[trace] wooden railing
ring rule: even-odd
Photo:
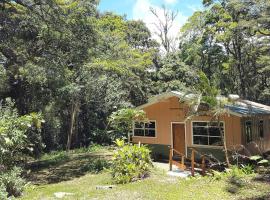
[[[172,169],[172,165],[174,164],[179,167],[179,168],[184,170],[185,168],[186,170],[185,161],[185,155],[176,150],[172,148],[170,148],[169,159],[170,172]],[[181,162],[174,161],[173,158],[173,153],[175,153],[181,157]]]
[[[191,158],[186,157],[185,155],[172,148],[170,148],[169,159],[169,167],[170,171],[172,170],[172,166],[173,164],[177,166],[179,168],[184,170],[185,168],[186,170],[185,160],[189,160],[191,162],[191,166],[190,171],[191,169],[191,175],[194,176],[195,174],[195,165],[200,165],[201,170],[201,174],[204,176],[206,172],[206,165],[205,163],[206,159],[206,155],[203,155],[194,149],[192,147],[191,152]],[[173,160],[173,153],[175,153],[181,157],[180,162]],[[201,159],[201,163],[196,163],[195,158],[195,154],[197,154],[199,155]]]

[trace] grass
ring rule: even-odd
[[[83,153],[74,152],[67,155],[57,154],[44,156],[38,163],[43,165],[36,167],[29,175],[28,180],[35,177],[32,181],[35,185],[29,185],[21,198],[23,200],[42,199],[46,200],[55,199],[54,192],[62,192],[75,193],[71,196],[67,196],[62,199],[106,199],[115,200],[121,199],[126,200],[145,199],[149,200],[160,199],[164,200],[168,199],[189,199],[220,199],[224,200],[229,199],[263,199],[269,197],[270,186],[269,182],[261,181],[261,179],[256,179],[257,174],[245,175],[241,175],[239,179],[225,176],[211,177],[198,177],[183,179],[167,176],[165,170],[157,169],[153,169],[150,177],[146,179],[139,181],[123,185],[116,185],[113,189],[103,190],[96,190],[96,186],[101,185],[112,185],[110,174],[106,170],[100,171],[110,157],[110,152],[101,148],[97,151],[91,152],[88,151]],[[52,159],[56,162],[51,162]]]

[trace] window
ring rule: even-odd
[[[203,145],[222,146],[222,142],[220,130],[218,124],[218,122],[194,122],[192,123],[193,131],[193,144]],[[220,127],[222,132],[224,132],[224,126],[223,122],[220,122]]]
[[[134,136],[152,137],[154,137],[156,136],[156,125],[155,121],[151,121],[147,123],[141,122],[135,122],[134,127]]]
[[[264,136],[264,121],[262,120],[259,121],[258,132],[260,137],[263,138]]]
[[[249,119],[249,121],[245,121],[245,128],[246,142],[248,143],[252,141],[252,123]]]

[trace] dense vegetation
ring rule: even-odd
[[[37,0],[26,1],[22,0],[14,1],[5,0],[0,3],[0,19],[0,92],[1,104],[6,105],[6,97],[14,100],[19,116],[34,112],[42,114],[45,121],[41,131],[41,141],[45,151],[86,146],[93,142],[102,143],[110,143],[113,133],[108,132],[108,115],[120,108],[136,106],[146,101],[149,96],[168,90],[192,90],[198,82],[198,72],[202,71],[207,77],[224,95],[231,93],[237,93],[242,97],[270,105],[270,69],[269,42],[270,30],[269,15],[270,3],[266,0],[259,0],[237,1],[233,0],[216,2],[204,1],[205,10],[196,12],[189,19],[181,30],[179,48],[172,52],[160,53],[158,42],[151,39],[151,33],[142,21],[127,20],[123,17],[110,13],[100,13],[97,9],[98,1],[49,0],[45,3]]]

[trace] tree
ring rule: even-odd
[[[150,8],[151,13],[156,17],[157,22],[155,23],[154,24],[156,28],[156,32],[155,33],[158,37],[160,40],[161,44],[167,54],[168,53],[174,51],[175,46],[176,38],[172,37],[170,34],[171,29],[178,14],[179,13],[169,10],[163,5],[162,8],[162,13],[160,13],[154,8]]]
[[[40,143],[39,138],[42,120],[41,114],[33,113],[23,116],[19,116],[17,111],[14,107],[14,103],[9,99],[5,99],[5,103],[1,102],[0,107],[0,167],[4,167],[10,170],[16,163],[16,162],[24,160],[25,154],[31,155],[35,150],[35,142]]]
[[[203,72],[200,72],[200,78],[199,82],[195,88],[195,91],[190,95],[186,99],[186,100],[189,105],[189,109],[187,114],[186,115],[187,119],[190,119],[195,116],[204,115],[213,116],[213,121],[218,123],[219,131],[221,136],[224,152],[227,165],[230,166],[230,164],[228,152],[225,132],[223,131],[222,130],[221,122],[221,118],[225,116],[226,115],[228,111],[227,107],[231,102],[226,98],[221,96],[219,91],[209,80]],[[204,107],[204,109],[200,108]]]
[[[268,8],[266,1],[235,1],[231,0],[218,2],[214,1],[205,1],[208,9],[204,11],[194,13],[192,17],[188,20],[188,23],[183,26],[180,46],[181,50],[181,56],[185,63],[193,66],[203,71],[209,79],[214,79],[219,88],[222,90],[222,94],[237,93],[243,98],[248,98],[249,100],[260,101],[264,104],[268,102],[267,88],[269,84],[267,73],[261,73],[265,67],[265,62],[260,61],[269,55],[265,50],[270,48],[266,45],[270,39],[260,33],[258,26],[262,27],[262,24],[268,23],[264,20],[269,15],[266,11]],[[261,91],[265,91],[263,94]]]
[[[109,119],[109,121],[112,127],[122,132],[127,132],[128,144],[130,141],[130,132],[131,132],[133,128],[133,124],[135,121],[146,122],[147,120],[146,116],[144,111],[131,108],[124,108],[112,113]]]

